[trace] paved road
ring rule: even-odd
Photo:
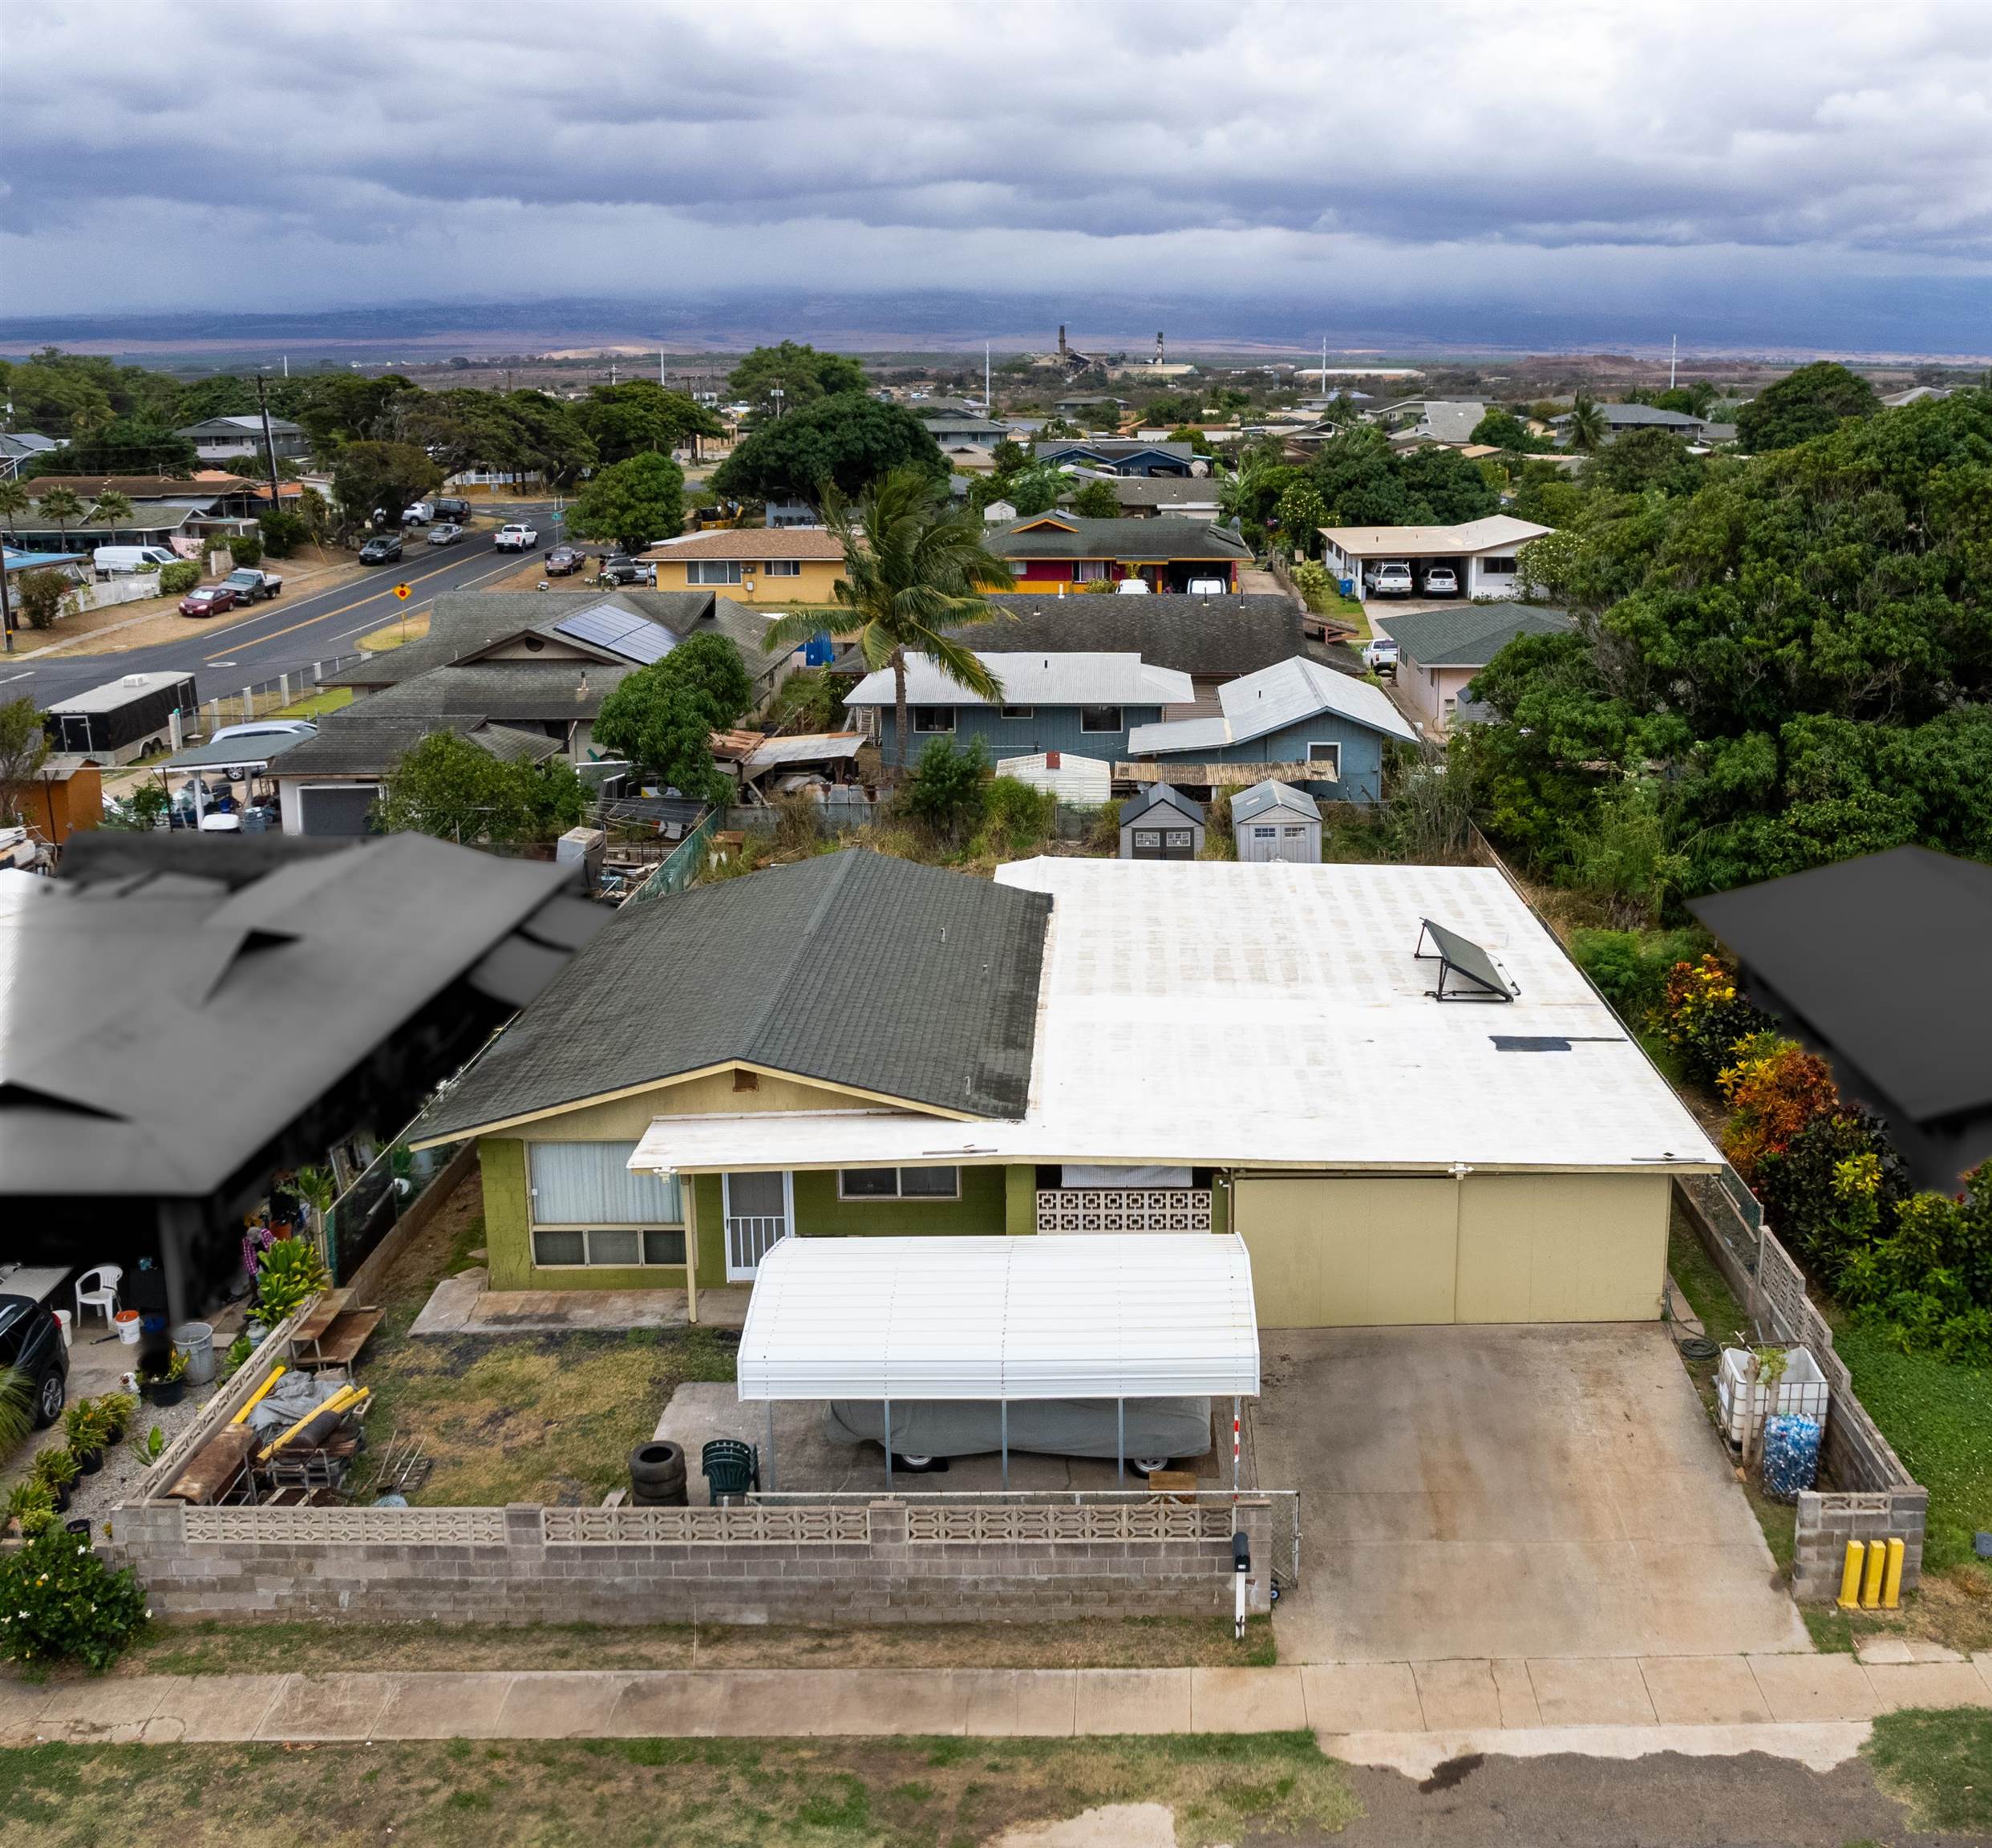
[[[522,561],[517,554],[493,553],[492,529],[475,533],[455,547],[428,549],[419,532],[411,533],[403,562],[375,568],[359,581],[302,598],[282,597],[242,621],[223,628],[207,628],[188,620],[185,639],[115,653],[61,654],[29,659],[0,655],[0,701],[30,695],[43,710],[61,699],[135,671],[192,671],[202,699],[238,692],[242,687],[309,670],[314,663],[354,652],[358,638],[384,626],[402,614],[424,611],[438,593],[478,588],[518,570]],[[394,586],[405,582],[415,590],[405,606],[393,596]],[[504,517],[532,518],[536,509],[504,509]],[[545,549],[549,527],[543,517],[538,523]]]

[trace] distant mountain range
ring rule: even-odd
[[[682,352],[735,351],[787,337],[869,351],[1037,351],[1054,346],[1060,324],[1082,351],[1152,351],[1156,330],[1165,331],[1172,350],[1293,354],[1318,350],[1325,333],[1331,351],[1375,355],[1662,351],[1678,334],[1683,352],[1775,359],[1821,355],[1984,363],[1992,353],[1984,278],[1850,278],[1828,288],[1794,288],[1787,298],[1707,297],[1678,311],[1663,304],[1628,312],[1558,298],[1537,309],[1500,302],[1370,307],[1234,298],[918,291],[885,295],[766,290],[652,301],[584,296],[497,302],[415,302],[260,314],[224,310],[0,317],[0,353],[18,354],[47,343],[141,355],[227,357],[287,352],[294,360],[409,360],[617,345]]]

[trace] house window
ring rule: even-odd
[[[687,583],[695,585],[732,585],[742,582],[743,568],[739,561],[691,560],[687,562]]]
[[[1119,706],[1087,706],[1080,707],[1080,723],[1082,733],[1089,734],[1118,733],[1124,730],[1123,710]]]
[[[1516,574],[1517,567],[1516,557],[1511,556],[1485,557],[1480,561],[1482,574],[1488,576],[1512,576]]]
[[[1000,716],[1006,719],[1029,719],[1034,716],[1034,708],[1030,705],[1004,705],[999,708]]]
[[[951,734],[956,730],[956,712],[954,707],[949,706],[915,706],[912,712],[913,732],[917,734]]]
[[[764,562],[763,569],[767,576],[779,578],[799,578],[803,571],[800,560],[772,560]]]
[[[1255,826],[1253,830],[1253,839],[1270,841],[1278,838],[1278,830],[1272,826]]]
[[[1283,828],[1281,832],[1283,838],[1295,839],[1302,838],[1306,832],[1303,825],[1295,825]]]
[[[1111,573],[1108,561],[1098,560],[1085,560],[1077,562],[1074,580],[1081,582],[1092,582],[1106,581]]]
[[[839,1198],[848,1201],[937,1199],[950,1200],[960,1198],[959,1170],[953,1167],[848,1169],[839,1172]]]
[[[685,1234],[682,1229],[617,1227],[602,1228],[535,1228],[532,1234],[533,1262],[540,1268],[600,1266],[638,1267],[686,1264]]]
[[[1341,744],[1338,742],[1310,742],[1307,747],[1307,762],[1326,765],[1338,776],[1339,773]]]

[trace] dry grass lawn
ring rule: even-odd
[[[364,1746],[41,1746],[0,1753],[0,1844],[71,1848],[146,1841],[166,1833],[186,1848],[284,1848],[306,1838],[317,1848],[357,1848],[399,1841],[430,1848],[761,1848],[768,1844],[865,1844],[867,1848],[933,1848],[985,1842],[1006,1829],[1060,1820],[1110,1803],[1169,1803],[1180,1845],[1336,1832],[1360,1813],[1345,1772],[1305,1734],[1060,1741],[893,1740],[779,1741],[634,1740],[590,1742],[383,1744]]]

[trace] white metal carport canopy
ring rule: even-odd
[[[1237,1234],[1119,1234],[787,1238],[760,1262],[738,1353],[738,1393],[742,1400],[840,1399],[881,1400],[1010,1400],[1256,1396],[1260,1389],[1258,1336],[1248,1250]]]

